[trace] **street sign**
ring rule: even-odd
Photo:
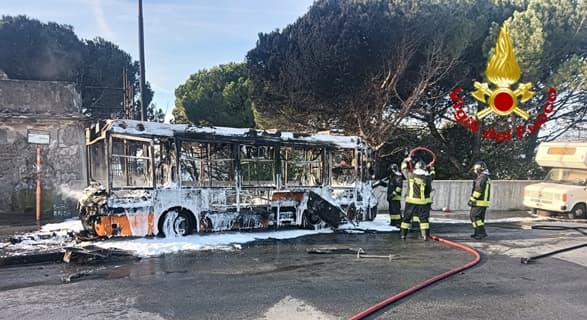
[[[50,142],[50,136],[49,132],[43,131],[29,131],[28,134],[28,143],[37,144],[49,144]]]

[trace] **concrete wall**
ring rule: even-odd
[[[79,115],[81,104],[81,99],[80,94],[76,91],[75,86],[71,83],[56,81],[5,80],[0,80],[0,113],[6,114],[10,113],[24,115],[53,115],[57,116],[72,115]]]
[[[36,164],[36,145],[27,143],[28,130],[36,130],[48,132],[50,137],[50,144],[42,146],[41,157],[42,195],[42,208],[45,213],[59,210],[69,203],[70,207],[73,201],[67,201],[69,195],[76,191],[82,190],[86,183],[86,174],[85,135],[86,119],[78,112],[82,101],[71,83],[57,82],[0,80],[0,213],[11,213],[34,212],[35,208]]]
[[[469,210],[467,203],[471,193],[473,180],[435,180],[433,183],[433,199],[432,210],[441,210],[446,207],[452,211]],[[533,180],[491,180],[491,199],[490,210],[509,210],[524,209],[523,202],[524,186],[538,182]],[[375,190],[378,200],[378,209],[382,211],[387,211],[388,205],[386,198],[386,189],[378,186]],[[404,196],[407,189],[405,182],[404,184]]]

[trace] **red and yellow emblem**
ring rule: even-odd
[[[495,51],[487,65],[486,74],[487,79],[498,88],[492,90],[487,83],[474,82],[474,86],[477,90],[472,93],[473,97],[483,103],[486,103],[490,106],[476,113],[478,120],[483,118],[492,112],[501,116],[505,116],[514,113],[526,120],[529,118],[529,114],[518,106],[518,98],[523,103],[532,98],[535,92],[531,91],[532,85],[530,82],[518,85],[516,89],[512,91],[509,87],[520,80],[520,69],[515,56],[512,43],[506,25],[501,28],[496,44]],[[486,96],[490,98],[487,103],[486,101]]]

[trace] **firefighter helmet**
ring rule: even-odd
[[[398,174],[400,171],[398,165],[394,163],[393,162],[390,166],[390,170],[394,173]]]
[[[426,167],[426,165],[423,160],[418,160],[415,164],[415,169],[420,169],[424,170]]]
[[[472,169],[474,173],[478,174],[482,173],[482,172],[487,170],[487,166],[485,162],[483,161],[477,161],[474,165]]]

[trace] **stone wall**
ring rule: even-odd
[[[73,84],[65,82],[53,81],[4,80],[0,80],[0,113],[5,114],[9,113],[25,115],[50,115],[54,116],[79,115],[81,104],[81,99]]]
[[[67,197],[82,189],[86,183],[85,128],[87,124],[85,118],[78,112],[82,101],[71,83],[57,82],[0,80],[0,213],[31,213],[35,211],[36,169],[36,144],[28,144],[27,137],[30,130],[48,132],[50,137],[50,144],[41,146],[42,210],[44,214],[70,214],[62,211],[71,210],[75,197]]]

